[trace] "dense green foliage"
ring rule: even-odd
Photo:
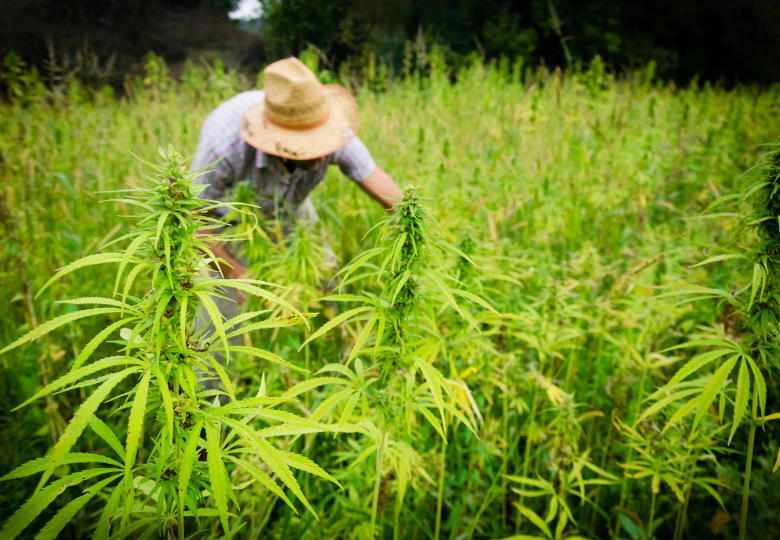
[[[114,486],[134,475],[179,488],[182,473],[205,483],[195,495],[203,537],[268,538],[369,538],[372,520],[383,537],[696,538],[735,534],[743,521],[747,537],[777,537],[777,481],[771,474],[779,446],[772,429],[778,404],[776,334],[777,152],[763,144],[779,133],[777,87],[766,90],[664,85],[645,70],[615,81],[598,61],[582,72],[512,71],[507,63],[469,63],[451,84],[440,50],[426,51],[425,76],[413,70],[404,79],[344,80],[359,96],[362,137],[382,166],[408,190],[397,218],[389,219],[334,169],[313,196],[321,223],[295,227],[283,242],[283,227],[236,212],[254,278],[287,287],[265,286],[282,301],[249,300],[248,314],[268,309],[271,320],[301,311],[321,313],[305,326],[269,330],[249,324],[231,358],[226,390],[254,405],[278,395],[272,408],[232,409],[239,414],[300,420],[278,433],[215,414],[214,406],[196,407],[187,366],[173,371],[172,399],[190,402],[186,420],[173,416],[175,429],[198,435],[200,423],[211,425],[200,443],[184,432],[171,443],[189,456],[202,443],[210,459],[182,472],[177,461],[167,470],[161,451],[172,431],[155,364],[179,362],[192,315],[183,318],[175,275],[205,263],[204,251],[182,252],[183,271],[167,262],[169,255],[201,240],[172,220],[179,201],[198,196],[181,170],[159,173],[154,182],[176,178],[176,193],[147,192],[149,169],[125,150],[149,152],[171,139],[179,149],[195,149],[199,125],[210,109],[237,90],[236,78],[217,69],[208,76],[191,66],[182,84],[169,80],[154,57],[144,81],[119,101],[108,94],[49,93],[19,80],[21,96],[1,108],[2,218],[0,341],[6,347],[32,329],[36,338],[1,356],[2,475],[31,460],[63,493],[18,536],[32,538],[58,511],[68,535],[86,539],[99,527]],[[151,266],[128,287],[129,308],[76,320],[83,307],[57,299],[99,297],[121,303],[115,266],[93,265],[75,269],[33,298],[61,267],[98,253],[109,259]],[[60,393],[56,381],[94,363],[94,359],[135,354],[139,372],[123,382],[101,378]],[[144,330],[165,345],[137,351],[129,333],[89,346],[106,327],[118,333],[120,316],[152,321]],[[36,492],[39,476],[6,479],[0,508],[9,518]],[[55,457],[72,453],[120,463],[110,485],[87,479],[92,469],[75,459],[58,466]],[[151,526],[162,515],[175,517],[161,534],[177,534],[179,497],[148,491]],[[302,471],[288,477],[251,446],[253,433]],[[138,482],[134,502],[113,510],[120,527],[144,511],[143,484]],[[245,429],[252,450],[245,459],[231,451],[235,429]],[[99,408],[89,430],[80,411],[104,398],[115,406]],[[127,200],[155,195],[155,204],[139,210]],[[177,308],[161,312],[172,326],[156,323],[162,300]],[[123,202],[97,192],[128,188]],[[342,271],[331,270],[326,245],[333,249]],[[233,194],[238,203],[252,199],[246,185]],[[200,276],[192,281],[214,293],[215,282]],[[739,519],[749,476],[747,519]],[[219,349],[225,327],[207,342]],[[17,410],[38,391],[49,395]],[[774,151],[746,175],[768,149]]]
[[[566,0],[430,0],[423,2],[411,0],[261,0],[263,5],[261,35],[269,61],[291,54],[299,54],[309,42],[322,49],[336,65],[347,62],[352,69],[365,65],[372,54],[399,71],[403,64],[404,47],[413,46],[421,32],[427,41],[441,44],[448,52],[448,62],[456,72],[470,53],[487,59],[520,58],[532,65],[565,66],[590,60],[598,54],[617,70],[655,61],[660,76],[685,83],[695,77],[714,81],[771,83],[780,77],[780,34],[776,31],[780,20],[780,5],[760,0],[743,0],[737,3],[726,0],[685,0],[648,2],[640,0],[591,0],[585,3]]]
[[[323,51],[333,71],[366,69],[373,57],[397,73],[403,68],[407,48],[416,48],[419,35],[446,48],[450,66],[456,73],[472,54],[487,60],[522,58],[527,65],[567,66],[587,62],[599,54],[614,70],[635,69],[655,61],[659,75],[685,85],[695,77],[713,82],[770,84],[780,78],[780,3],[763,0],[654,0],[591,0],[583,3],[570,0],[336,0],[260,0],[263,15],[259,20],[235,22],[227,18],[239,0],[57,0],[0,1],[0,57],[13,50],[41,71],[55,67],[54,83],[67,71],[75,71],[82,80],[101,84],[107,82],[120,92],[126,75],[137,75],[144,55],[150,50],[178,65],[188,56],[199,63],[203,57],[213,59],[215,53],[231,65],[257,71],[263,64],[302,52],[309,42]]]

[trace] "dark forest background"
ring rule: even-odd
[[[587,62],[598,53],[615,72],[656,61],[656,75],[685,84],[695,77],[729,85],[736,83],[767,83],[780,80],[780,0],[524,0],[262,0],[263,16],[259,21],[236,23],[226,17],[238,0],[0,0],[0,56],[14,50],[26,63],[43,67],[53,53],[72,62],[86,62],[87,50],[103,66],[109,61],[114,83],[120,83],[125,73],[137,69],[150,50],[174,64],[188,57],[220,55],[229,67],[257,70],[270,61],[302,51],[310,42],[321,50],[333,70],[345,62],[358,68],[370,55],[400,70],[405,44],[423,37],[428,44],[437,43],[447,50],[448,64],[456,68],[472,52],[489,59],[521,57],[526,65],[566,66],[570,63]]]

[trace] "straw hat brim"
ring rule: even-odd
[[[357,133],[359,125],[358,107],[350,93],[343,87],[336,85],[324,85],[323,90],[329,106],[330,114],[325,122],[310,129],[288,129],[268,120],[265,113],[265,102],[261,102],[245,113],[241,121],[240,134],[246,143],[268,154],[295,160],[309,160],[329,155],[346,145]]]

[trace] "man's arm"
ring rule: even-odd
[[[209,248],[215,256],[221,259],[228,264],[218,263],[213,263],[219,265],[223,275],[228,279],[237,279],[243,276],[246,270],[220,243],[208,243]]]
[[[357,185],[374,200],[381,204],[386,209],[391,209],[394,205],[398,203],[402,195],[398,186],[392,178],[383,170],[378,166]]]

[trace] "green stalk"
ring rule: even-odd
[[[638,411],[642,400],[647,372],[647,367],[645,366],[642,373],[639,392],[636,398],[636,406],[635,411]],[[618,506],[623,507],[625,502],[627,489],[628,477],[624,476],[622,483],[620,497]],[[617,538],[621,528],[621,523],[619,519],[616,519],[616,523],[613,535],[613,538]],[[633,458],[633,448],[629,447],[626,460],[626,463],[630,462]]]
[[[383,419],[380,440],[380,444],[377,450],[377,458],[376,473],[372,501],[372,507],[370,525],[370,529],[373,535],[375,530],[380,482],[382,474],[382,463],[383,453],[386,441],[387,433],[387,419],[385,415]],[[397,372],[397,369],[393,368],[388,393],[388,402],[391,402],[393,388]]]
[[[504,446],[502,453],[502,464],[507,461],[509,447],[508,444],[508,424],[507,420],[508,414],[508,386],[505,392],[502,407],[503,432]],[[501,531],[506,530],[507,506],[507,498],[506,494],[507,490],[507,482],[506,478],[502,476],[502,496]]]
[[[748,508],[752,461],[757,417],[756,419],[758,399],[758,385],[754,383],[752,406],[752,420],[748,437],[748,448],[745,469],[745,476],[742,497],[742,503],[740,519],[740,525],[739,540],[745,540],[746,534],[747,512]]]
[[[434,540],[438,540],[440,535],[441,523],[441,516],[443,501],[444,482],[446,461],[446,442],[442,441],[441,445],[440,468],[439,473],[436,518]]]
[[[685,501],[681,508],[680,514],[679,514],[674,536],[674,540],[681,540],[685,524],[686,516],[692,488],[692,479],[688,481],[685,497]]]
[[[380,444],[377,450],[376,471],[375,479],[372,502],[372,508],[370,524],[370,529],[374,534],[377,514],[378,498],[380,486],[380,481],[382,473],[381,464],[382,464],[383,452],[387,433],[386,424],[386,419],[384,419],[381,433]]]
[[[182,506],[178,505],[177,511],[178,517],[178,532],[179,540],[185,540],[184,525],[184,513]]]
[[[529,439],[527,436],[526,441],[522,476],[527,478],[530,461],[531,444]],[[535,420],[536,411],[537,409],[538,389],[538,385],[535,385],[531,412],[529,413],[528,425],[529,429]],[[515,534],[519,534],[519,528],[522,521],[522,516],[518,511],[518,517],[515,526]],[[523,494],[520,497],[519,504],[522,505],[524,500]]]
[[[613,423],[610,418],[606,443],[603,448],[602,458],[600,464],[601,469],[605,469],[612,442],[614,428]],[[595,523],[598,513],[595,509],[598,508],[601,493],[601,489],[597,487],[594,504],[594,507],[591,514],[590,526],[591,530],[595,528]]]
[[[653,490],[652,495],[652,500],[649,519],[648,523],[647,536],[648,540],[652,540],[653,528],[653,523],[655,511],[657,494]]]

